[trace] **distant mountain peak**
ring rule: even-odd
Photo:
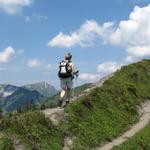
[[[36,90],[37,91],[42,95],[46,97],[50,97],[54,96],[57,92],[57,90],[53,87],[55,86],[53,86],[48,83],[44,81],[43,82],[39,82],[31,84],[26,85],[22,87],[29,89],[27,90]]]

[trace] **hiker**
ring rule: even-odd
[[[67,53],[65,56],[65,59],[64,60],[60,62],[59,67],[58,77],[60,78],[60,83],[62,91],[61,91],[60,95],[59,106],[63,108],[64,107],[68,104],[69,104],[71,96],[71,90],[73,86],[73,80],[76,74],[77,77],[78,75],[78,71],[75,70],[75,67],[71,60],[72,58],[72,57],[71,53]]]

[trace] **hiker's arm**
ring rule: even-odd
[[[72,64],[72,73],[74,74],[76,71],[75,66],[72,62],[71,66]]]
[[[74,64],[72,62],[72,74],[76,76],[78,76],[79,71],[77,70],[76,69]]]

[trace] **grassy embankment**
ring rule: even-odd
[[[8,118],[3,119],[0,125],[1,130],[6,134],[9,139],[12,139],[12,135],[17,135],[28,149],[42,149],[47,150],[51,149],[56,150],[62,149],[63,145],[63,140],[65,136],[74,136],[75,138],[73,148],[75,150],[82,150],[93,148],[99,145],[111,140],[125,131],[134,123],[138,121],[139,117],[137,112],[137,108],[141,103],[150,98],[150,60],[144,60],[133,65],[125,66],[112,77],[107,81],[106,81],[102,87],[94,90],[87,96],[83,96],[78,100],[68,106],[65,110],[68,114],[65,118],[57,127],[52,125],[50,121],[44,118],[44,115],[38,112],[30,112]],[[6,139],[1,139],[0,141],[2,144],[6,142]],[[7,139],[8,143],[12,141]]]

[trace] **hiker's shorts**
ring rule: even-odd
[[[60,78],[61,83],[60,81],[61,87],[63,89],[70,88],[70,90],[73,86],[73,82],[72,78],[68,78],[64,79]]]

